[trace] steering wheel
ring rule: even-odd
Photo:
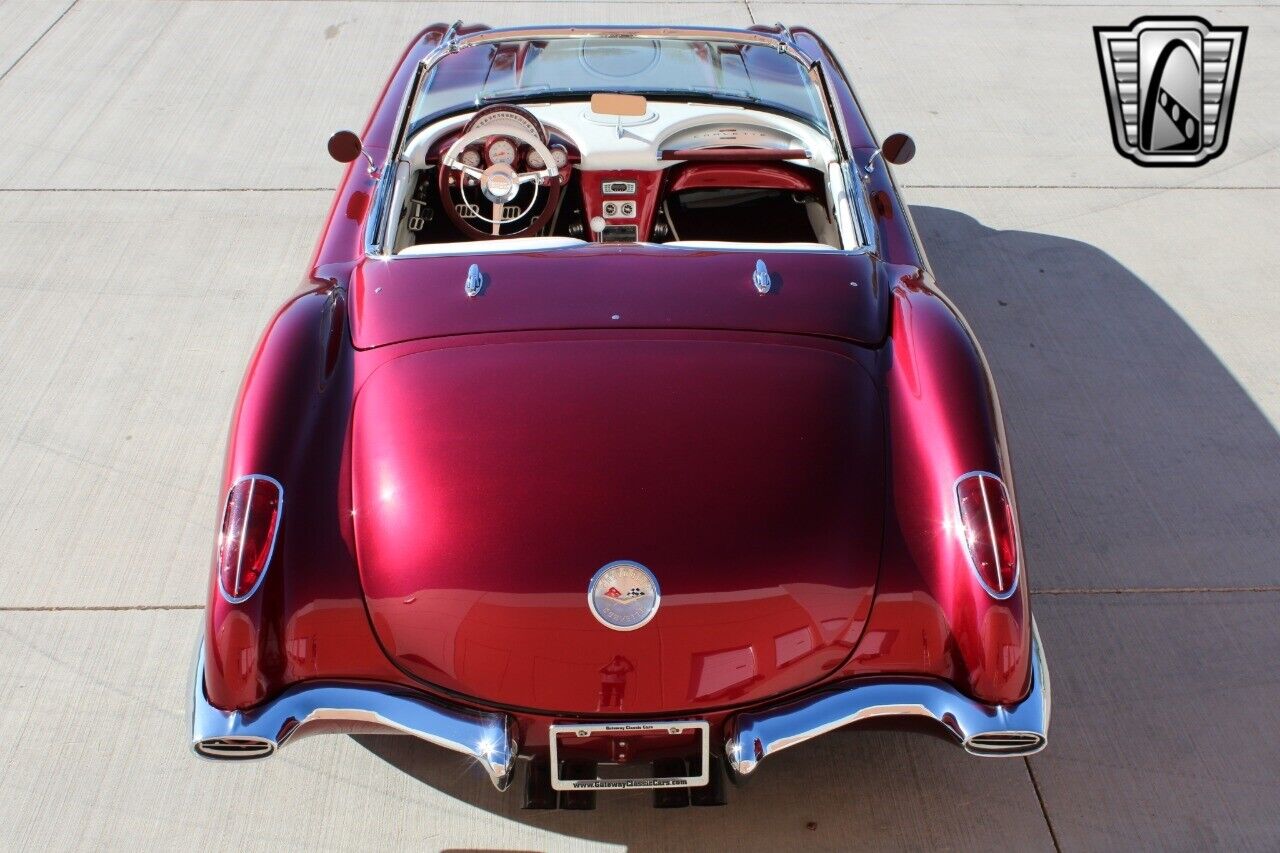
[[[441,157],[438,178],[440,197],[446,213],[463,233],[473,239],[489,239],[538,232],[554,212],[561,189],[561,174],[548,147],[545,129],[535,116],[520,107],[496,104],[478,111],[467,124],[460,135]],[[494,136],[507,137],[529,147],[541,157],[546,168],[518,173],[511,164],[495,163],[483,169],[463,163],[459,157],[471,143]],[[513,214],[507,208],[517,197],[525,184],[533,184],[533,192],[527,204]],[[471,216],[464,216],[456,209],[451,191],[455,186]],[[478,181],[481,199],[472,200],[467,194],[467,177]],[[544,188],[546,197],[536,214],[529,216],[537,205]],[[520,227],[503,230],[503,226],[511,226],[527,217],[529,221]],[[473,220],[480,220],[489,225],[488,229],[478,227]],[[487,201],[489,214],[485,214],[481,201]]]

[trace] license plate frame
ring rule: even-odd
[[[691,720],[675,720],[650,722],[576,723],[552,724],[549,728],[549,757],[551,786],[554,791],[638,790],[662,788],[693,788],[708,785],[710,778],[710,726],[707,721]],[[699,734],[701,773],[694,776],[649,777],[621,779],[594,779],[578,780],[561,778],[558,750],[560,737],[566,735],[583,738],[597,735],[656,734],[664,731],[675,736],[695,730]]]

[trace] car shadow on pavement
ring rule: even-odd
[[[1033,591],[1256,587],[1274,584],[1275,544],[1280,538],[1280,437],[1247,393],[1201,339],[1157,293],[1113,257],[1083,242],[1031,232],[991,230],[963,212],[915,206],[914,215],[936,276],[973,327],[995,375],[1009,435]],[[498,817],[574,837],[647,849],[706,846],[759,849],[864,847],[879,848],[1053,849],[1045,810],[1029,771],[1043,760],[1054,763],[1054,732],[1044,759],[978,760],[939,740],[886,732],[838,732],[771,757],[741,790],[730,786],[728,807],[652,811],[647,791],[599,795],[597,813],[521,811],[519,787],[498,795],[478,768],[409,737],[360,736],[359,744],[409,776]],[[1105,711],[1124,716],[1098,732],[1090,717],[1103,712],[1077,693],[1084,674],[1131,680],[1151,650],[1071,637],[1071,627],[1046,624],[1051,594],[1038,609],[1054,676],[1054,731],[1083,747],[1062,759],[1076,767],[1070,777],[1105,790],[1111,761],[1145,764],[1141,732],[1159,716],[1183,713],[1156,702]],[[1198,782],[1181,781],[1189,790],[1150,794],[1151,821],[1178,821]],[[1189,656],[1185,677],[1210,674],[1213,664]],[[1211,817],[1214,802],[1190,800]],[[1108,816],[1094,813],[1082,819],[1106,823]],[[1056,790],[1072,798],[1074,781]],[[1167,718],[1157,724],[1176,728],[1182,721]]]
[[[930,207],[911,208],[938,281],[971,324],[989,360],[1006,420],[1032,589],[1247,588],[1274,584],[1280,517],[1280,436],[1246,391],[1199,336],[1156,292],[1110,255],[1084,242],[1036,233],[992,230],[962,212]],[[1228,301],[1229,285],[1189,262],[1186,278],[1201,276]]]

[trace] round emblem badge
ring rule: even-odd
[[[649,622],[655,616],[660,600],[660,592],[657,580],[651,571],[641,564],[630,561],[615,561],[599,569],[591,580],[588,590],[588,605],[594,617],[606,627],[621,631],[635,630]]]

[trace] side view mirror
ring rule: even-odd
[[[902,165],[907,163],[915,156],[916,148],[914,141],[910,136],[904,133],[894,133],[885,139],[881,147],[882,155],[887,161],[896,165]]]
[[[350,163],[363,155],[368,162],[368,171],[371,176],[378,177],[377,169],[372,159],[364,149],[359,136],[351,130],[339,130],[330,137],[327,144],[328,152],[333,159],[341,163]]]
[[[914,141],[910,136],[904,133],[893,133],[884,139],[879,149],[873,153],[866,167],[866,173],[870,174],[874,169],[875,157],[880,156],[886,161],[895,165],[902,165],[907,163],[915,156],[916,148]]]

